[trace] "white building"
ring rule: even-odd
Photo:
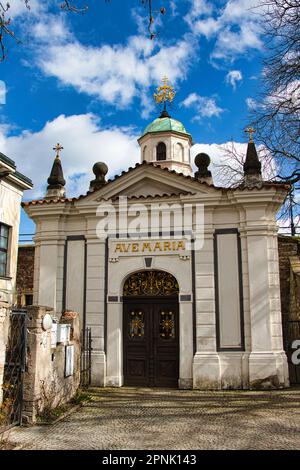
[[[125,385],[167,386],[202,389],[288,387],[287,359],[283,350],[279,285],[276,214],[286,195],[286,185],[262,183],[259,163],[254,143],[250,139],[245,166],[245,183],[235,190],[215,187],[208,167],[210,158],[202,153],[195,159],[198,170],[193,176],[190,159],[191,137],[181,123],[164,114],[147,127],[139,142],[141,149],[141,163],[106,182],[107,166],[101,162],[93,167],[95,177],[86,195],[70,199],[64,196],[64,181],[60,159],[57,155],[51,174],[45,199],[24,203],[25,212],[36,222],[35,244],[36,248],[34,290],[34,303],[50,306],[59,314],[66,309],[80,312],[83,327],[92,327],[93,345],[92,377],[94,385],[119,387]],[[117,220],[121,211],[129,223],[111,230],[108,237],[99,228],[108,217],[102,206],[115,208]],[[162,217],[153,217],[151,226],[149,214],[159,204],[176,205],[176,216],[171,216],[171,232],[167,233],[168,225]],[[184,236],[178,213],[189,206],[192,219]],[[140,235],[136,239],[128,238],[127,233],[140,222]],[[204,211],[203,225],[201,221],[201,207]]]
[[[5,302],[11,305],[13,301],[13,296],[15,292],[15,288],[19,231],[21,202],[24,190],[32,189],[32,184],[31,180],[17,171],[15,163],[10,159],[0,152],[0,301]]]
[[[21,201],[24,190],[32,189],[32,183],[30,179],[18,172],[14,161],[0,153],[0,404],[2,400],[2,385],[5,356],[5,349],[7,341],[8,327],[8,315],[15,298],[15,291],[17,259],[19,232]]]

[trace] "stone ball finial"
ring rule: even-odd
[[[211,159],[210,158],[208,154],[204,153],[199,153],[195,158],[195,163],[198,168],[203,167],[207,168],[210,164]]]
[[[106,184],[106,180],[105,177],[108,172],[108,168],[106,164],[103,162],[98,162],[93,165],[93,172],[95,176],[95,179],[90,182],[90,191],[93,191],[102,187]]]
[[[205,153],[199,153],[195,158],[194,162],[198,169],[198,170],[195,174],[196,179],[197,178],[202,178],[211,177],[211,173],[208,169],[209,166],[211,161],[210,156]]]
[[[103,162],[98,162],[94,164],[93,169],[93,173],[95,174],[96,178],[103,177],[105,177],[108,172],[108,168],[106,164]]]

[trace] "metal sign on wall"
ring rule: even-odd
[[[109,253],[110,257],[117,258],[121,256],[165,255],[181,255],[188,254],[187,240],[183,238],[184,239],[157,239],[151,240],[147,239],[137,240],[136,239],[114,240],[109,240]]]
[[[74,345],[69,345],[65,347],[65,377],[68,377],[73,375],[74,373]]]

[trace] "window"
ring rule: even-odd
[[[7,274],[8,249],[9,239],[9,228],[8,226],[4,224],[0,224],[0,276],[4,278]]]
[[[33,305],[33,295],[31,294],[25,294],[25,306],[28,306]]]
[[[143,161],[146,161],[147,160],[146,156],[147,158],[147,146],[145,146],[143,150]]]
[[[178,161],[183,162],[184,160],[184,148],[182,144],[181,143],[177,143],[176,145],[175,154]]]
[[[157,146],[157,161],[166,160],[166,145],[162,142],[160,142]]]

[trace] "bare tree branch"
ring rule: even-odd
[[[6,39],[9,37],[16,39],[20,43],[22,42],[16,38],[11,26],[12,21],[10,17],[8,16],[9,12],[10,6],[9,2],[5,3],[2,1],[0,1],[0,62],[4,61],[7,56]],[[154,0],[137,0],[148,7],[148,26],[149,36],[151,40],[157,36],[157,32],[154,27],[155,15],[158,14],[165,15],[166,10],[162,5],[158,11],[154,11],[153,6]],[[79,5],[79,0],[74,1],[68,0],[64,0],[60,5],[61,10],[68,12],[76,13],[80,13],[82,14],[86,13],[89,7],[88,5]],[[30,0],[23,0],[24,4],[29,11],[30,9]],[[106,3],[112,0],[105,0]]]

